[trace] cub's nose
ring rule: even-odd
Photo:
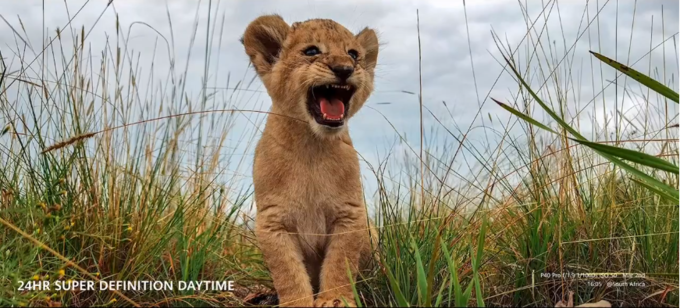
[[[344,81],[351,76],[354,70],[355,69],[351,66],[347,66],[342,65],[338,66],[332,66],[331,69],[337,77]]]

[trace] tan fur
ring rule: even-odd
[[[370,256],[371,247],[361,183],[358,157],[347,130],[347,123],[339,130],[317,124],[306,108],[307,91],[313,86],[336,82],[336,77],[328,66],[339,65],[352,65],[355,71],[346,81],[357,89],[350,102],[345,121],[349,120],[362,106],[373,90],[374,71],[378,54],[378,41],[374,31],[367,28],[355,35],[333,20],[314,19],[289,25],[276,15],[260,16],[248,26],[243,37],[245,50],[272,99],[273,105],[261,138],[256,148],[253,175],[257,209],[256,234],[282,306],[344,306],[343,297],[351,306],[355,305],[346,266],[356,273],[361,259]],[[323,54],[312,60],[302,52],[311,45],[317,46]],[[346,52],[350,49],[356,50],[360,57],[355,61]]]

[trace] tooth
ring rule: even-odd
[[[322,116],[325,121],[327,118],[327,114],[325,113],[323,113],[323,116]]]

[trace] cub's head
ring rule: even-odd
[[[327,136],[335,134],[343,129],[347,120],[359,110],[373,90],[374,71],[377,61],[379,45],[375,32],[367,28],[355,35],[341,25],[331,20],[317,19],[293,23],[290,27],[279,15],[266,15],[258,18],[249,24],[242,39],[246,52],[272,99],[276,112],[307,121],[314,132],[320,136]]]

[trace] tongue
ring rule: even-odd
[[[328,118],[337,119],[339,120],[344,113],[345,107],[341,100],[334,98],[328,99],[323,97],[318,99],[320,104],[321,112],[327,116]]]

